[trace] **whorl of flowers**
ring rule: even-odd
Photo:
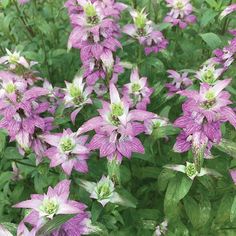
[[[53,117],[44,117],[41,115],[49,109],[49,103],[42,97],[47,96],[49,92],[46,88],[39,87],[35,84],[40,78],[34,76],[34,74],[30,69],[30,65],[34,64],[36,63],[28,63],[26,59],[16,52],[12,54],[8,51],[8,56],[1,58],[1,60],[7,67],[5,71],[0,71],[0,114],[2,118],[0,122],[0,128],[6,129],[10,137],[10,141],[15,141],[18,143],[19,151],[22,153],[28,152],[32,149],[35,153],[37,158],[37,162],[40,162],[43,156],[45,149],[45,147],[40,138],[39,134],[46,133],[52,129],[52,125]]]
[[[168,12],[166,18],[165,16],[164,22],[168,22],[175,26],[179,26],[182,29],[186,28],[189,24],[195,23],[196,19],[196,17],[192,14],[193,8],[190,2],[190,0],[166,0],[167,6],[167,7],[171,8],[170,12]]]
[[[135,10],[131,10],[130,13],[133,19],[134,24],[128,24],[124,26],[123,31],[126,35],[127,34],[133,38],[138,40],[139,44],[143,45],[144,46],[145,54],[148,55],[152,52],[156,53],[166,48],[168,44],[168,42],[160,31],[156,30],[153,22],[147,19],[147,15],[144,11],[144,8],[143,10],[139,12]]]
[[[123,157],[131,158],[132,152],[144,153],[144,148],[140,140],[136,136],[141,133],[144,132],[145,128],[142,122],[148,119],[151,119],[155,117],[153,113],[142,110],[130,110],[128,102],[123,98],[121,99],[117,89],[114,84],[110,84],[110,102],[102,101],[103,108],[98,110],[99,116],[93,118],[83,124],[78,130],[78,134],[82,134],[91,130],[95,130],[96,134],[95,134],[90,142],[89,147],[91,150],[100,149],[100,157],[106,157],[109,159],[115,159],[121,162]]]
[[[87,83],[90,85],[94,85],[99,78],[105,79],[106,76],[112,78],[114,74],[121,73],[122,69],[119,65],[119,59],[116,59],[113,54],[121,45],[119,41],[117,40],[120,35],[120,30],[117,21],[119,18],[121,12],[125,9],[125,5],[111,0],[106,2],[100,1],[77,0],[75,8],[74,1],[68,1],[65,5],[68,9],[73,29],[68,42],[68,48],[72,47],[80,49],[81,60],[85,71],[84,75],[87,79]]]
[[[86,207],[85,205],[76,201],[71,200],[67,199],[69,198],[70,180],[63,180],[57,184],[54,188],[50,187],[48,189],[47,194],[32,194],[30,200],[26,200],[13,206],[17,208],[21,208],[30,209],[29,213],[25,217],[19,225],[17,235],[35,235],[40,228],[46,223],[51,220],[57,215],[62,214],[78,214],[78,218],[83,219],[88,217],[84,211]],[[28,231],[27,224],[32,226],[31,232]],[[81,221],[81,224],[76,226],[79,228],[84,226]],[[60,227],[70,228],[65,225]],[[58,235],[56,231],[54,235]]]

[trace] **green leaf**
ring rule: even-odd
[[[17,233],[17,225],[9,222],[0,222],[1,225],[7,230],[11,233],[13,234],[11,235],[16,235]],[[3,236],[5,235],[1,235],[0,233],[1,236]]]
[[[230,221],[233,222],[235,220],[236,216],[236,197],[235,195],[231,209],[230,216]]]
[[[213,9],[209,9],[205,11],[202,17],[200,22],[203,27],[205,27],[207,25],[212,21],[213,21],[215,17],[218,13],[218,12],[211,10]]]
[[[23,156],[20,155],[16,147],[7,147],[4,152],[4,159],[13,160],[19,160],[23,159]]]
[[[222,139],[220,143],[218,145],[214,145],[214,147],[215,147],[221,151],[226,153],[234,158],[236,158],[236,143],[226,139]]]
[[[4,131],[0,130],[0,154],[4,151],[6,144],[6,133]]]
[[[7,171],[0,174],[0,189],[2,189],[6,183],[10,181],[13,175],[14,174],[10,171]]]
[[[176,208],[179,201],[184,198],[189,191],[192,185],[192,180],[184,175],[182,174],[177,174],[175,178],[171,179],[168,185],[165,197],[164,204],[165,212],[167,216],[172,217],[176,217]]]
[[[201,38],[205,41],[208,46],[213,50],[221,46],[222,42],[220,38],[215,34],[211,32],[209,33],[200,34]]]
[[[56,216],[50,221],[45,224],[36,234],[36,236],[44,236],[48,235],[53,231],[57,229],[63,224],[73,217],[75,216],[73,215],[58,215]]]

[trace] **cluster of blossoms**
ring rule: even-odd
[[[52,129],[52,125],[53,117],[44,117],[41,115],[48,110],[49,104],[44,97],[48,94],[48,90],[44,88],[36,86],[34,83],[42,79],[35,76],[31,69],[31,65],[35,64],[34,62],[28,63],[25,58],[21,56],[18,52],[10,53],[8,50],[8,56],[1,57],[0,61],[7,69],[0,71],[0,113],[2,117],[0,124],[0,128],[3,128],[7,130],[10,137],[10,141],[16,140],[21,153],[29,152],[32,149],[35,153],[37,157],[37,161],[40,162],[44,154],[45,146],[39,136],[43,133],[46,133]]]
[[[115,159],[121,163],[123,157],[131,158],[132,152],[144,153],[144,148],[141,142],[136,136],[141,133],[145,131],[143,121],[154,118],[155,116],[154,114],[143,110],[130,110],[129,104],[123,96],[122,100],[114,84],[111,83],[109,91],[110,91],[110,103],[105,101],[102,102],[103,108],[98,110],[99,116],[93,118],[86,122],[79,128],[77,133],[80,134],[93,130],[95,130],[96,133],[89,144],[89,148],[92,150],[99,149],[100,151],[100,157],[106,157],[111,160]]]
[[[35,236],[39,229],[48,221],[53,219],[56,215],[67,214],[76,214],[76,216],[71,219],[64,224],[58,229],[52,233],[52,236],[67,235],[81,235],[88,234],[89,222],[90,224],[88,213],[85,211],[86,205],[72,200],[68,200],[69,195],[70,181],[68,180],[63,180],[57,184],[54,188],[49,187],[47,193],[43,195],[37,194],[32,194],[31,199],[18,203],[14,207],[18,208],[22,208],[31,209],[19,225],[17,232],[18,236],[22,235],[27,236]],[[28,229],[27,225],[29,225],[32,227]]]
[[[121,45],[117,39],[120,35],[120,30],[117,21],[119,18],[120,14],[126,7],[124,4],[118,3],[112,0],[106,1],[72,0],[68,0],[65,5],[68,9],[73,29],[68,42],[68,47],[79,48],[84,70],[84,76],[88,85],[93,85],[100,79],[112,78],[113,82],[116,82],[117,78],[117,74],[121,73],[123,69],[120,65],[119,58],[115,58],[113,54]]]
[[[223,90],[228,86],[232,79],[226,79],[224,80],[218,80],[213,84],[209,84],[205,82],[201,83],[199,91],[185,90],[178,92],[180,94],[187,97],[186,102],[182,105],[183,111],[183,115],[174,122],[176,126],[182,129],[182,130],[177,139],[176,143],[174,147],[175,151],[180,152],[184,152],[192,148],[193,152],[197,155],[205,149],[205,157],[211,157],[210,150],[213,144],[220,142],[221,138],[221,124],[226,122],[230,122],[236,128],[236,115],[233,109],[229,105],[233,103],[230,100],[230,94],[226,91]]]
[[[192,85],[192,80],[188,78],[188,74],[189,73],[185,72],[182,74],[181,74],[176,71],[172,70],[168,70],[169,75],[168,78],[172,79],[172,82],[170,83],[166,83],[165,87],[168,89],[168,96],[172,96],[176,94],[178,92],[184,90]]]
[[[171,11],[167,13],[167,15],[164,20],[164,22],[166,22],[170,23],[175,26],[177,26],[177,25],[182,29],[186,28],[188,24],[190,24],[195,23],[196,19],[197,18],[193,15],[192,14],[193,8],[191,4],[190,5],[190,0],[166,0],[167,6],[167,7],[171,8]]]
[[[135,10],[131,10],[130,13],[133,19],[134,24],[128,24],[124,26],[123,31],[125,33],[133,38],[137,39],[139,43],[140,44],[144,46],[145,54],[147,55],[151,53],[152,52],[156,53],[166,48],[168,44],[168,42],[160,31],[154,29],[154,25],[152,21],[148,20],[146,14],[143,10],[139,12]]]

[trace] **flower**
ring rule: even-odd
[[[89,214],[86,212],[82,212],[84,213],[81,213],[72,218],[65,223],[60,226],[59,229],[56,230],[51,233],[51,236],[77,236],[86,235],[90,233],[90,229],[89,227],[91,223],[89,218]]]
[[[98,110],[100,115],[91,119],[83,124],[78,130],[77,133],[79,134],[87,132],[91,130],[95,130],[96,132],[89,145],[91,150],[100,149],[100,157],[106,157],[109,159],[117,158],[117,160],[121,161],[123,156],[130,158],[132,153],[133,152],[144,153],[144,148],[140,140],[136,136],[144,131],[144,126],[141,122],[147,119],[150,119],[156,117],[153,113],[141,110],[135,110],[129,111],[129,105],[125,99],[121,99],[117,90],[114,84],[110,84],[110,103],[104,101],[102,109]]]
[[[12,71],[13,70],[19,65],[22,66],[27,69],[30,69],[30,67],[38,63],[35,62],[32,62],[28,63],[26,59],[22,56],[21,56],[20,52],[19,52],[15,50],[13,53],[7,49],[6,48],[7,55],[0,58],[0,64],[9,65],[9,67]]]
[[[51,134],[43,135],[43,140],[52,146],[45,151],[45,155],[51,160],[50,167],[54,167],[60,165],[65,173],[70,176],[73,168],[77,171],[84,173],[88,171],[88,167],[86,161],[88,159],[89,149],[85,146],[88,136],[81,136],[79,137],[69,129],[67,129],[62,132],[64,133]]]
[[[227,79],[225,80],[217,81],[214,86],[210,86],[210,85],[206,83],[202,83],[200,87],[200,92],[194,91],[186,90],[178,92],[180,94],[189,98],[183,105],[183,109],[186,111],[192,112],[194,111],[201,114],[205,117],[208,122],[221,121],[229,121],[236,128],[236,116],[232,108],[231,109],[228,105],[232,103],[229,99],[231,95],[225,91],[221,91],[228,86],[232,79]]]
[[[71,119],[74,124],[77,115],[86,103],[87,104],[91,104],[92,102],[89,97],[90,93],[91,95],[92,89],[91,87],[86,87],[85,89],[85,83],[83,83],[83,77],[79,76],[76,76],[73,81],[72,83],[66,82],[65,97],[64,95],[65,106],[66,108],[70,107],[74,107],[76,108],[71,114]]]
[[[167,226],[168,228],[168,221],[166,220],[164,221],[159,225],[157,226],[155,232],[155,236],[158,236],[165,235],[168,229]]]
[[[221,68],[216,69],[215,66],[217,66],[213,63],[207,63],[202,66],[202,67],[196,74],[196,78],[203,82],[207,83],[211,85],[215,83],[217,79],[221,76],[225,69]]]
[[[167,71],[169,74],[168,78],[170,78],[174,80],[170,83],[166,83],[165,87],[169,90],[168,92],[168,96],[172,96],[176,94],[178,92],[182,90],[184,90],[192,85],[192,81],[188,78],[188,73],[186,72],[185,71],[182,75],[176,71],[172,70],[167,70]]]
[[[175,165],[169,164],[171,165],[166,165],[164,166],[165,168],[180,172],[184,173],[185,174],[192,180],[197,176],[200,177],[206,175],[211,175],[215,177],[221,177],[221,174],[220,174],[214,170],[206,168],[201,168],[199,172],[198,173],[197,168],[195,164],[194,163],[186,162],[186,165]]]
[[[114,185],[114,184],[110,179],[109,177],[102,176],[102,177],[96,185],[93,191],[90,196],[92,198],[96,199],[104,206],[108,203],[113,196],[114,190],[115,190]]]
[[[0,224],[0,235],[3,236],[13,236],[10,231],[7,230],[4,226],[5,225]]]
[[[134,24],[128,24],[124,26],[123,31],[126,34],[138,40],[140,44],[144,46],[145,54],[148,55],[152,52],[156,53],[166,48],[168,44],[168,42],[160,31],[154,30],[154,26],[152,21],[147,20],[147,15],[144,11],[144,9],[140,12],[133,10],[130,13],[133,18]]]
[[[154,132],[157,128],[157,132],[159,131],[158,129],[162,127],[164,127],[168,125],[168,123],[169,123],[167,118],[157,116],[157,117],[150,119],[145,120],[144,123],[145,129],[145,133],[149,135],[153,134],[153,130]]]
[[[68,180],[63,180],[57,184],[54,188],[50,187],[48,189],[47,194],[42,195],[40,194],[32,194],[31,199],[18,203],[12,207],[19,208],[23,208],[30,209],[29,213],[23,220],[20,224],[18,230],[25,229],[24,223],[26,222],[32,225],[35,231],[39,229],[47,222],[54,218],[55,215],[64,214],[81,214],[86,207],[84,204],[72,200],[68,200],[69,195],[70,181]]]
[[[230,172],[231,177],[235,185],[236,185],[236,169],[231,169]]]
[[[131,108],[134,107],[141,110],[146,110],[147,104],[151,103],[150,102],[150,98],[149,98],[153,92],[153,89],[148,87],[147,83],[147,79],[148,78],[144,77],[139,78],[138,70],[136,67],[131,73],[130,79],[130,83],[124,85],[123,89],[123,93],[124,97],[128,102]]]
[[[167,13],[167,15],[164,20],[164,22],[168,22],[174,25],[180,25],[178,26],[182,29],[186,28],[188,24],[193,23],[196,21],[196,17],[190,13],[192,13],[192,6],[189,1],[190,0],[166,0],[167,4],[167,7],[171,8],[171,11]]]
[[[221,12],[220,17],[221,20],[226,16],[235,11],[236,11],[236,4],[232,4],[228,6]]]

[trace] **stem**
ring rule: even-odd
[[[137,0],[132,0],[134,10],[135,8],[136,10],[137,4]]]
[[[18,2],[17,4],[16,0],[13,0],[13,2],[17,11],[18,14],[21,20],[27,31],[30,35],[32,37],[36,36],[35,35],[31,27],[29,27],[25,19],[24,18],[23,16],[22,18],[21,12],[18,6]]]

